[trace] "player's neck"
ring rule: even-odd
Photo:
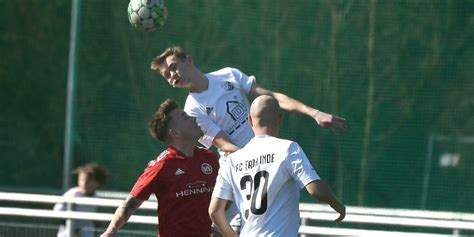
[[[255,136],[263,136],[267,135],[275,137],[278,137],[278,128],[272,127],[257,127],[259,128],[254,127],[253,129]]]
[[[192,93],[199,93],[208,90],[209,83],[209,79],[202,73],[199,73],[199,74],[193,84],[189,89],[189,92]]]
[[[187,142],[188,143],[183,143],[173,144],[173,147],[177,150],[183,154],[187,157],[193,157],[194,155],[194,151],[195,145],[196,144]]]

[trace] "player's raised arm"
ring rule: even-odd
[[[213,143],[213,145],[220,149],[222,151],[226,153],[232,153],[238,150],[240,148],[233,143],[232,143],[230,139],[224,132],[220,131],[214,138]]]
[[[127,222],[130,217],[140,206],[143,202],[144,200],[139,199],[129,195],[122,204],[122,205],[117,208],[108,227],[105,232],[100,236],[103,237],[111,237],[116,236],[118,230]]]
[[[329,114],[308,106],[301,102],[286,95],[282,93],[276,92],[266,89],[259,85],[255,82],[251,87],[250,94],[255,97],[262,95],[269,95],[273,97],[278,101],[281,108],[286,111],[291,112],[296,112],[312,117],[321,127],[326,128],[336,129],[345,132],[347,129],[345,119],[340,117]]]

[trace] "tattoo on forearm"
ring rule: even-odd
[[[128,220],[130,216],[134,213],[135,210],[139,208],[143,201],[134,197],[130,195],[129,195],[125,201],[124,201],[120,207],[122,210],[123,216]]]

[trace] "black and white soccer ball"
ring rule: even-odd
[[[132,26],[139,30],[144,31],[149,31],[154,30],[162,26],[166,22],[167,18],[167,9],[166,5],[165,0],[130,0],[128,7],[128,18]]]

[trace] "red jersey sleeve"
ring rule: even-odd
[[[157,162],[153,160],[149,162],[148,166],[140,176],[132,189],[130,193],[133,196],[142,200],[148,200],[149,196],[153,193],[159,192],[160,186],[160,172],[165,162]]]

